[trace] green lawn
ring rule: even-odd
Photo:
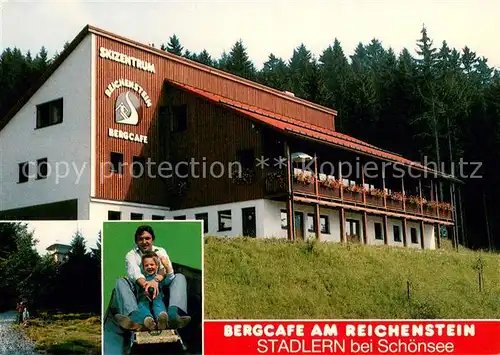
[[[241,238],[233,239],[207,237],[205,241],[205,318],[213,319],[331,319],[456,318],[500,318],[500,255],[462,249],[458,252],[445,248],[438,250],[416,250],[383,246],[345,245],[338,243],[292,243],[282,240]],[[483,264],[484,287],[480,293],[477,267],[478,263]],[[408,300],[408,282],[410,286],[410,296]]]
[[[39,318],[28,320],[23,327],[27,335],[35,344],[35,349],[45,351],[50,354],[81,354],[96,355],[101,354],[101,323],[99,317],[82,314],[68,314],[64,315],[57,315],[51,316],[43,315]]]

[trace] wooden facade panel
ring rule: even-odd
[[[160,205],[170,205],[166,198],[169,188],[161,178],[147,178],[132,179],[130,170],[134,156],[142,156],[157,161],[161,158],[158,155],[159,139],[165,139],[158,135],[158,111],[162,98],[165,80],[171,80],[212,92],[222,96],[326,128],[333,129],[333,116],[329,114],[242,84],[213,74],[171,59],[162,57],[104,37],[96,36],[96,117],[97,155],[96,197],[100,198]],[[251,134],[249,120],[235,119],[233,113],[227,110],[221,114],[218,107],[208,108],[204,102],[195,104],[196,117],[191,117],[193,109],[190,109],[189,123],[197,122],[188,138],[178,142],[181,146],[189,143],[186,149],[194,154],[210,147],[213,157],[220,156],[226,160],[225,151],[234,152],[237,146],[234,141]],[[126,79],[138,84],[145,90],[151,101],[151,107],[147,107],[145,101],[135,92],[140,101],[139,122],[137,126],[115,123],[115,103],[119,94],[131,90],[123,87],[113,91],[109,98],[105,93],[109,84],[120,79]],[[124,54],[154,64],[156,73],[152,73],[108,59],[100,58],[99,53],[101,47]],[[111,152],[123,153],[126,167],[123,175],[109,174],[109,169],[102,164],[110,161]],[[148,143],[144,144],[107,136],[109,129],[121,130],[148,137]],[[232,194],[236,200],[255,195],[238,186],[228,187],[226,183],[217,181],[215,186],[226,189],[223,195],[226,200]],[[203,199],[203,204],[210,204],[221,199],[213,195],[187,197],[186,204],[193,205]],[[254,142],[247,142],[258,149],[260,143],[256,137]],[[199,186],[203,187],[201,182],[196,182]]]

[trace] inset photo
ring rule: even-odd
[[[203,260],[203,227],[201,221],[117,221],[103,222],[103,355],[118,354],[198,354],[202,354],[203,286],[202,270]]]
[[[96,355],[101,353],[101,234],[102,224],[88,221],[10,221],[0,223],[0,354],[79,354]]]

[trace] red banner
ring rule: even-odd
[[[204,355],[225,354],[237,355],[242,354],[390,354],[477,354],[500,355],[500,321],[460,320],[453,321],[445,320],[410,320],[350,321],[346,320],[338,321],[256,321],[204,321]]]

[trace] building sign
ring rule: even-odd
[[[147,107],[152,107],[152,101],[147,93],[139,84],[127,79],[119,79],[110,83],[107,87],[105,91],[105,96],[110,97],[115,90],[123,87],[128,88],[137,92],[144,101]]]
[[[155,74],[155,68],[154,64],[129,56],[125,54],[104,48],[105,47],[100,47],[99,54],[100,58],[111,60],[135,68]]]
[[[140,99],[136,94],[137,92],[144,101],[147,108],[152,105],[151,100],[144,89],[139,84],[127,79],[119,79],[109,84],[105,91],[105,95],[110,98],[115,90],[122,87],[132,89],[133,91],[129,90],[120,93],[115,100],[114,111],[114,121],[118,124],[133,126],[138,126],[142,113],[142,109]],[[118,129],[108,128],[108,137],[126,140],[139,143],[148,144],[148,137],[143,135]]]

